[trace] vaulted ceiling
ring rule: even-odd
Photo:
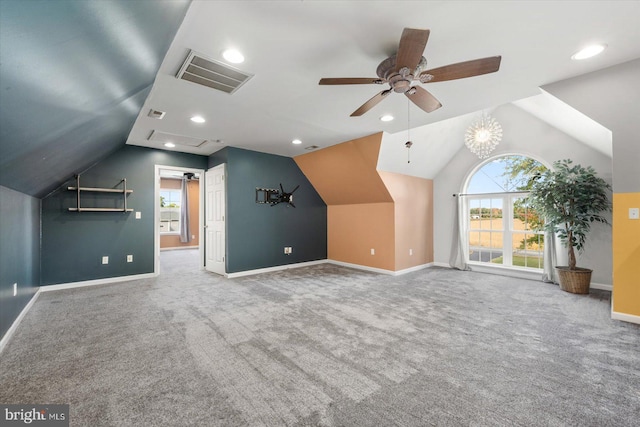
[[[393,134],[411,128],[439,122],[540,94],[539,87],[640,57],[640,1],[515,1],[201,1],[165,0],[40,1],[2,0],[0,4],[0,185],[40,197],[126,143],[164,149],[160,142],[148,140],[151,134],[160,132],[209,141],[199,147],[177,146],[175,150],[207,155],[227,145],[288,156],[303,154],[307,146],[325,147],[382,131]],[[318,86],[321,77],[375,77],[377,64],[395,52],[404,27],[431,29],[425,53],[429,68],[487,56],[502,55],[501,69],[496,73],[460,80],[422,85],[441,101],[444,107],[428,114],[409,103],[403,95],[394,93],[362,117],[349,117],[350,113],[383,88],[374,85]],[[224,61],[220,53],[227,47],[240,48],[247,60],[235,67],[253,76],[235,92],[230,94],[175,78],[190,50],[216,61]],[[571,61],[570,56],[586,44],[595,41],[609,44],[603,55],[588,61]],[[545,108],[531,101],[519,103],[521,108],[543,116]],[[162,121],[148,116],[152,108],[166,113]],[[188,119],[196,113],[206,118],[207,122],[197,125]],[[387,112],[397,119],[384,123],[378,119]],[[304,144],[293,146],[290,140],[300,138]]]
[[[76,173],[81,172],[124,144],[140,109],[146,100],[162,61],[183,19],[189,5],[187,0],[129,1],[1,0],[0,5],[0,185],[41,198]]]

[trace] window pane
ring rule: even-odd
[[[522,232],[513,234],[512,265],[517,266],[531,268],[543,268],[543,252],[544,248],[543,235],[536,233],[528,233]]]
[[[176,189],[160,189],[160,233],[179,233],[180,229],[180,211],[181,191]]]

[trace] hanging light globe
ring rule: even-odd
[[[465,134],[465,144],[470,151],[475,154],[481,159],[486,159],[501,141],[502,137],[502,127],[494,118],[483,114],[481,118],[478,119],[470,125]]]

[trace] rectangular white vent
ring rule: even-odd
[[[148,138],[148,140],[160,143],[160,144],[171,143],[178,145],[194,147],[200,147],[209,141],[205,139],[199,138],[195,138],[182,135],[173,134],[156,131],[154,129]]]
[[[151,109],[148,114],[149,117],[157,119],[163,119],[166,113],[167,112],[159,111],[160,110]]]
[[[242,71],[212,59],[206,58],[202,55],[191,50],[185,61],[176,76],[178,78],[202,85],[231,94],[237,90],[254,75]]]

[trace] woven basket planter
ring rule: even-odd
[[[567,267],[556,267],[556,271],[558,275],[558,279],[561,290],[572,293],[579,294],[588,294],[589,292],[592,270],[584,268],[578,268],[575,270],[571,270]]]

